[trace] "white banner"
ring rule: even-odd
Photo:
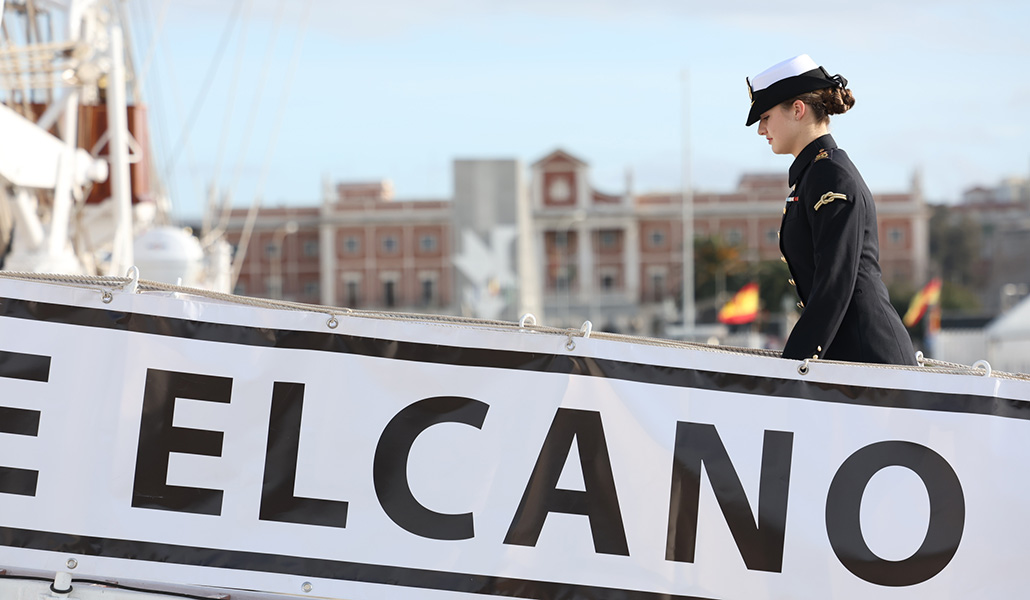
[[[247,592],[352,599],[518,597],[544,599],[863,599],[887,594],[894,598],[1018,598],[1030,587],[1022,562],[1030,545],[1030,521],[1022,513],[1030,487],[1030,381],[817,362],[802,376],[797,362],[715,350],[664,347],[511,329],[340,316],[334,329],[327,314],[256,308],[168,294],[116,292],[107,304],[98,290],[0,279],[0,567],[71,573],[74,578],[118,579],[227,588],[239,599]]]

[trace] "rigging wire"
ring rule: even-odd
[[[193,126],[210,89],[222,58],[231,33],[238,19],[243,0],[236,0],[231,13],[227,21],[213,59],[210,65],[203,84],[193,105],[177,144],[172,151],[166,169],[166,176],[170,176],[172,170],[173,170],[184,145],[188,142]]]
[[[138,86],[142,89],[147,81],[147,77],[157,48],[157,45],[161,37],[171,0],[164,0],[159,13],[155,27],[151,32],[150,39],[141,69],[137,78]],[[143,5],[138,10],[142,11],[147,10],[148,1],[140,3],[133,3]]]
[[[146,43],[147,50],[140,74],[136,75],[137,102],[137,110],[145,110],[147,134],[144,141],[147,145],[144,155],[149,175],[148,187],[157,210],[158,220],[166,223],[172,220],[173,207],[165,178],[160,176],[159,162],[163,165],[163,161],[158,158],[157,147],[166,148],[169,141],[168,130],[164,114],[156,108],[161,107],[164,96],[160,95],[160,77],[152,83],[147,78],[156,55],[158,42],[162,38],[170,0],[165,0],[155,26],[147,2],[137,3],[137,12],[142,31],[148,35]],[[153,130],[157,133],[151,138],[151,123],[155,124]],[[156,103],[148,102],[145,98],[158,99]],[[147,94],[148,84],[155,94]],[[143,55],[137,48],[137,57]]]
[[[246,40],[249,21],[248,17],[251,5],[251,0],[246,0],[244,8],[240,34],[237,49],[222,125],[222,129],[216,155],[216,160],[210,184],[211,191],[207,207],[204,212],[204,225],[202,229],[202,237],[206,237],[209,229],[208,225],[215,209],[215,191],[221,175],[222,165],[228,140],[239,79],[242,68],[242,64],[246,49]]]
[[[307,29],[307,25],[312,8],[313,0],[308,0],[300,20],[298,33],[295,39],[290,62],[282,90],[279,104],[261,169],[254,192],[254,200],[248,211],[237,252],[232,264],[230,289],[235,289],[256,220],[266,179],[268,174],[273,153],[277,146],[278,135],[286,110],[286,104],[299,61],[300,52]]]
[[[173,186],[175,182],[156,176],[158,172],[157,162],[165,162],[166,156],[159,156],[159,149],[167,149],[170,139],[163,101],[165,99],[160,76],[150,79],[145,78],[151,66],[157,67],[157,63],[152,62],[155,58],[159,43],[162,36],[165,13],[171,0],[166,0],[157,26],[148,30],[150,34],[147,57],[144,66],[144,73],[140,81],[140,86],[145,92],[150,91],[149,97],[153,100],[146,103],[150,108],[147,121],[155,123],[155,143],[151,144],[151,153],[153,164],[151,171],[154,175],[156,191],[162,201],[171,204],[169,188]],[[139,14],[138,19],[143,30],[152,22],[152,15],[149,11],[150,4],[146,2],[133,3]],[[193,162],[191,146],[187,146],[188,159]],[[174,205],[169,207],[169,212],[174,211]]]
[[[115,6],[116,17],[119,24],[124,42],[123,45],[123,60],[127,74],[126,78],[131,84],[131,97],[136,104],[142,103],[141,94],[141,88],[136,74],[135,45],[132,29],[129,25],[129,19],[127,11],[126,4],[122,2],[117,2]]]
[[[171,87],[171,94],[175,107],[177,115],[185,114],[183,100],[180,92],[182,88],[178,85],[174,63],[169,57],[169,53],[166,40],[163,35],[159,42],[160,46],[160,53],[164,63],[168,78],[168,82]],[[203,197],[203,184],[198,178],[199,169],[197,165],[191,141],[187,137],[184,145],[188,162],[188,170],[198,199]],[[166,160],[164,180],[171,182],[175,181],[171,175],[173,168],[171,154]]]
[[[236,163],[228,190],[231,194],[238,184],[242,174],[247,152],[250,147],[250,137],[255,128],[255,124],[261,99],[267,83],[274,48],[280,29],[287,0],[279,0],[274,20],[275,26],[270,37],[262,63],[263,67],[256,91],[251,100],[251,104],[245,124]],[[227,226],[231,211],[231,202],[224,202],[218,223],[209,234],[208,238],[219,236],[223,233]]]

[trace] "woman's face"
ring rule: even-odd
[[[766,137],[775,154],[795,154],[799,131],[799,121],[794,118],[793,107],[787,108],[777,105],[761,115],[758,128],[758,134]]]

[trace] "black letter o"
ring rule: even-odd
[[[946,567],[958,549],[964,526],[965,508],[962,488],[956,473],[944,458],[926,446],[904,441],[886,441],[869,445],[852,454],[839,468],[829,487],[826,508],[826,527],[831,546],[844,567],[863,580],[883,586],[910,586],[929,580]],[[919,549],[909,558],[898,561],[885,560],[873,554],[866,543],[861,530],[860,515],[861,500],[868,482],[875,473],[888,466],[902,466],[915,472],[926,486],[930,504],[929,523],[925,539]]]

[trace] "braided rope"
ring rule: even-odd
[[[75,275],[0,271],[0,278],[63,284],[86,289],[121,290],[134,283],[139,284],[135,293],[160,292],[197,296],[234,304],[270,309],[327,314],[330,318],[328,327],[335,329],[338,317],[361,318],[430,324],[472,329],[491,329],[525,331],[562,336],[571,341],[578,337],[674,349],[687,349],[712,353],[780,358],[780,351],[719,345],[687,341],[595,331],[588,327],[574,328],[557,328],[533,323],[504,321],[455,316],[356,309],[250,297],[127,277]],[[975,376],[984,376],[987,371],[973,366],[922,357],[922,366],[863,363],[862,366],[871,368]],[[1030,374],[1005,372],[993,370],[988,374],[995,378],[1025,381],[1030,381]],[[854,365],[853,363],[823,359],[809,360],[807,366],[814,364]]]

